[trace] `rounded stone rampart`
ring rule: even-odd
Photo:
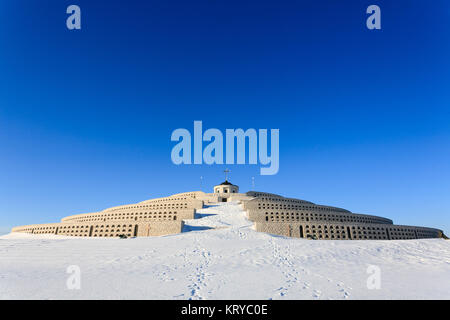
[[[372,239],[387,240],[431,238],[437,238],[443,235],[442,230],[422,227],[393,225],[393,220],[377,216],[353,213],[345,209],[328,206],[319,205],[301,200],[253,192],[252,195],[256,198],[246,201],[242,201],[242,206],[246,210],[248,218],[255,223],[256,229],[258,231],[287,236],[305,238],[335,240],[349,239],[356,240]]]
[[[177,233],[182,231],[183,220],[194,219],[196,210],[203,207],[203,201],[195,198],[204,194],[203,192],[190,192],[162,198],[148,200],[134,204],[125,205],[109,208],[99,212],[72,215],[67,217],[62,218],[61,223],[40,224],[21,226],[13,228],[11,232],[22,232],[34,234],[48,234],[63,235],[85,237],[117,237],[122,235],[131,236],[150,236]]]
[[[256,231],[291,237],[322,240],[402,240],[411,239],[438,238],[442,235],[442,231],[437,229],[422,227],[383,224],[365,224],[343,223],[325,223],[317,222],[313,223],[295,222],[255,222]]]
[[[312,210],[304,210],[300,209],[296,210],[288,210],[280,209],[282,210],[270,209],[248,209],[248,218],[253,221],[266,222],[289,222],[293,221],[300,222],[310,222],[317,221],[341,223],[368,223],[393,224],[392,220],[386,218],[375,216],[359,214],[335,212],[327,212],[325,213]]]
[[[118,237],[124,235],[128,237],[139,236],[156,236],[169,234],[180,233],[184,225],[183,221],[164,220],[156,221],[141,221],[137,222],[133,220],[125,220],[121,221],[115,222],[91,223],[61,223],[41,224],[21,226],[13,228],[11,232],[21,232],[33,234],[47,234],[80,237]]]

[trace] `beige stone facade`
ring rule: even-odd
[[[182,232],[184,224],[184,220],[195,219],[196,209],[202,209],[204,205],[230,201],[238,201],[246,212],[249,219],[254,222],[256,231],[291,237],[311,239],[338,240],[387,240],[433,238],[443,237],[443,232],[438,229],[421,227],[394,225],[392,220],[382,217],[353,213],[345,209],[315,204],[304,200],[283,197],[275,194],[260,192],[239,193],[239,187],[227,181],[214,187],[214,193],[205,193],[200,191],[181,193],[166,197],[147,200],[138,203],[112,207],[99,212],[72,215],[61,219],[60,223],[39,224],[16,227],[11,231],[38,234],[50,234],[80,237],[142,237],[174,234]]]
[[[131,237],[167,235],[182,232],[184,224],[184,220],[190,219],[194,219],[196,210],[203,207],[203,200],[196,199],[197,195],[203,195],[203,192],[188,192],[190,193],[177,194],[169,197],[147,200],[139,203],[120,206],[109,208],[99,212],[80,214],[69,216],[61,219],[60,223],[41,224],[16,227],[12,229],[12,232],[22,232],[36,234],[50,234],[81,237],[117,237],[122,236]]]
[[[258,192],[250,192],[246,194],[256,197],[251,200],[243,202],[243,207],[246,211],[249,219],[255,222],[256,231],[291,237],[328,240],[394,240],[409,239],[438,238],[443,236],[443,232],[438,229],[410,226],[394,225],[392,220],[382,217],[353,213],[344,209],[329,206],[317,205],[311,202],[297,199],[287,198],[277,195]]]
[[[31,225],[12,228],[12,232],[22,232],[36,234],[50,234],[79,237],[117,237],[124,235],[128,237],[145,236],[156,236],[180,233],[182,230],[184,223],[183,221],[166,221],[144,222],[139,222],[123,220],[118,222],[100,223],[60,223]]]

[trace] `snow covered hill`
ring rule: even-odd
[[[198,219],[186,221],[185,233],[160,237],[125,239],[97,238],[72,238],[63,236],[11,234],[0,237],[0,299],[7,299],[450,299],[450,242],[441,239],[382,241],[316,241],[281,237],[255,232],[238,203],[225,203],[199,210]],[[81,289],[67,289],[66,281],[71,275],[67,273],[67,268],[72,265],[79,266],[81,273]],[[368,278],[374,277],[368,270],[380,270],[380,289],[369,289],[367,285]]]

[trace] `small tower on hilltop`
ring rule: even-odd
[[[231,171],[227,169],[225,171],[224,169],[225,177],[225,181],[218,185],[214,186],[214,194],[218,194],[219,196],[219,201],[224,202],[228,201],[227,200],[231,195],[239,193],[239,187],[236,185],[234,185],[228,181],[228,173]]]
[[[239,187],[236,185],[234,185],[227,180],[224,181],[224,182],[219,185],[214,186],[214,193],[228,194],[239,193]]]

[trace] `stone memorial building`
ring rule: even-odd
[[[239,187],[226,180],[214,188],[214,193],[206,193],[198,191],[177,194],[166,197],[147,200],[137,203],[113,207],[97,212],[80,214],[64,217],[59,223],[37,224],[15,227],[11,232],[21,232],[35,234],[49,234],[80,237],[138,237],[159,236],[183,232],[184,220],[196,219],[196,210],[201,209],[205,206],[224,202],[233,201],[241,205],[249,220],[254,222],[256,231],[285,236],[309,239],[338,240],[388,240],[434,238],[445,237],[441,230],[427,227],[396,225],[388,218],[351,212],[341,208],[316,204],[303,200],[283,197],[275,194],[251,191],[246,193],[239,193]]]

